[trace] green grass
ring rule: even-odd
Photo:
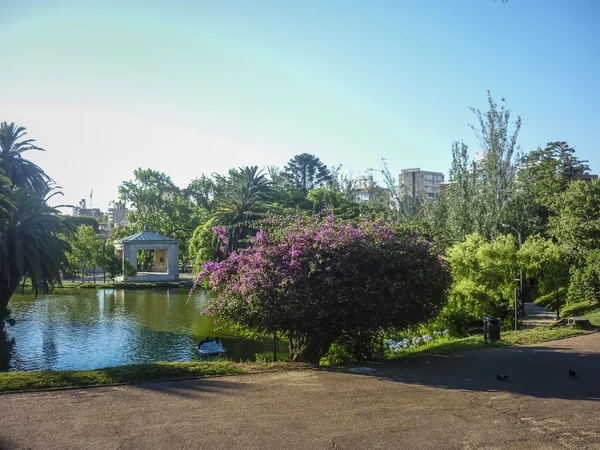
[[[194,362],[160,363],[121,366],[85,371],[43,371],[21,372],[6,372],[0,373],[0,391],[4,392],[33,390],[79,386],[106,385],[122,383],[128,383],[192,377],[214,376],[245,373],[249,371],[241,365],[228,361],[218,361],[214,362]]]
[[[565,304],[567,289],[562,287],[559,291],[559,298],[562,306],[560,311],[561,317],[581,317],[589,320],[592,325],[596,326],[600,326],[600,302],[592,300],[587,300]],[[555,307],[555,294],[547,294],[539,297],[534,301],[537,305],[543,306],[553,311]]]
[[[526,345],[565,338],[588,333],[586,331],[568,327],[559,327],[553,328],[541,327],[523,330],[506,332],[501,333],[501,341],[485,344],[482,336],[472,336],[465,338],[450,338],[452,337],[439,338],[424,345],[398,352],[391,352],[387,355],[387,359],[393,360],[408,357],[422,356],[443,355],[452,354],[460,351],[516,345]]]

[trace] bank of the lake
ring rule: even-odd
[[[221,339],[231,359],[235,361],[254,361],[257,353],[273,358],[273,338],[249,339],[237,336],[226,327],[215,323],[212,317],[200,314],[206,305],[208,293],[200,290],[188,299],[188,289],[172,288],[149,289],[59,289],[47,295],[15,295],[10,302],[11,315],[16,321],[15,326],[7,326],[6,331],[0,335],[0,369],[12,371],[69,370],[88,370],[126,365],[162,362],[191,362],[199,360],[193,347],[205,336],[216,336]],[[287,359],[287,346],[285,342],[278,342],[278,359]]]

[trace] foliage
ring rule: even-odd
[[[570,183],[564,192],[557,196],[552,208],[555,215],[549,218],[549,232],[555,238],[570,252],[576,257],[584,257],[587,251],[600,248],[600,180],[594,180],[590,182],[578,181]]]
[[[600,302],[600,248],[587,252],[583,261],[579,266],[574,267],[571,280],[568,291],[567,299],[569,303],[582,301]]]
[[[128,259],[124,259],[123,262],[123,275],[126,282],[131,278],[136,276],[137,272],[137,269],[133,265]]]
[[[197,225],[206,220],[206,212],[201,206],[195,205],[187,198],[192,194],[185,195],[172,181],[170,177],[160,172],[149,169],[136,169],[134,173],[134,180],[123,182],[119,187],[120,200],[131,205],[133,209],[128,215],[128,219],[135,224],[118,231],[127,235],[142,231],[146,224],[151,231],[179,240],[179,261],[187,261],[188,241]]]
[[[215,199],[214,206],[210,219],[214,226],[226,226],[229,235],[228,244],[228,250],[232,251],[246,245],[245,240],[251,233],[256,232],[251,223],[258,218],[259,214],[266,211],[266,205],[272,196],[272,189],[266,175],[255,166],[230,170],[229,175],[222,190]]]
[[[115,247],[113,243],[107,242],[105,245],[101,261],[101,265],[107,276],[114,282],[114,280],[117,276],[122,275],[123,267],[121,259],[118,258],[115,252]]]
[[[13,123],[2,122],[0,125],[0,164],[4,171],[15,187],[22,188],[30,188],[38,192],[42,192],[48,184],[54,182],[39,166],[23,158],[23,153],[32,150],[42,151],[44,150],[34,145],[35,140],[31,139],[21,140],[27,134],[24,127],[17,126]]]
[[[449,316],[459,313],[474,319],[480,319],[487,315],[491,315],[503,318],[507,315],[511,304],[514,300],[515,277],[518,272],[516,247],[514,237],[506,235],[502,235],[490,241],[478,234],[470,234],[465,241],[457,244],[448,250],[447,259],[452,269],[453,284],[451,290],[448,304],[442,315]]]
[[[403,328],[434,316],[444,304],[450,280],[449,271],[436,246],[414,233],[396,232],[397,226],[393,222],[364,218],[352,225],[330,216],[272,217],[268,233],[259,231],[253,241],[253,246],[231,253],[225,261],[205,264],[205,271],[199,274],[197,281],[209,273],[211,286],[217,295],[210,299],[206,312],[219,318],[259,332],[288,337],[291,359],[316,363],[329,349],[332,343],[343,336],[361,336],[366,340],[374,340],[380,331],[389,327]]]
[[[331,180],[331,175],[326,165],[322,163],[318,157],[307,153],[303,153],[295,156],[289,160],[284,170],[284,174],[289,184],[298,188],[306,195],[313,188],[322,186],[326,183]]]
[[[6,309],[9,300],[23,277],[27,276],[31,278],[33,287],[36,294],[40,286],[46,291],[49,284],[60,280],[60,269],[68,263],[65,254],[69,249],[68,243],[61,239],[61,235],[64,231],[64,224],[58,211],[48,206],[40,194],[28,188],[19,188],[14,191],[15,209],[10,212],[7,223],[3,226],[0,250],[0,310]]]
[[[568,284],[569,278],[569,265],[567,257],[562,248],[550,239],[546,239],[539,235],[528,237],[518,254],[519,265],[523,268],[528,278],[533,278],[537,279],[540,292],[543,294],[550,292],[554,292]]]
[[[451,184],[448,189],[447,197],[448,205],[448,222],[445,239],[450,242],[462,241],[469,233],[477,233],[489,239],[498,236],[502,232],[501,223],[508,222],[523,230],[528,222],[528,215],[515,182],[519,158],[517,140],[521,125],[520,117],[511,123],[511,111],[503,104],[499,107],[488,91],[488,100],[489,110],[483,114],[479,109],[471,108],[478,120],[478,126],[471,126],[481,145],[481,154],[470,162],[468,155],[468,147],[463,143],[453,143],[453,158],[450,174]]]
[[[101,248],[102,244],[100,239],[94,230],[92,226],[86,225],[80,225],[76,230],[70,242],[71,244],[71,253],[76,263],[81,269],[82,279],[84,270],[96,267],[102,263],[101,259]]]
[[[208,177],[203,174],[199,178],[195,178],[183,191],[184,197],[193,201],[198,206],[211,213],[216,190],[216,186],[215,182],[212,178]]]
[[[204,224],[196,228],[190,241],[190,256],[193,262],[193,267],[194,271],[199,272],[202,270],[203,265],[207,262],[213,261],[217,259],[219,254],[219,246],[217,237],[212,229],[212,223],[209,221]]]

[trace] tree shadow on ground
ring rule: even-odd
[[[237,395],[237,392],[244,387],[244,384],[221,378],[199,378],[176,380],[168,380],[147,382],[130,385],[130,387],[137,389],[151,391],[158,394],[173,395],[183,397],[198,398],[206,394],[231,395]]]
[[[600,400],[600,353],[590,353],[567,351],[563,348],[547,347],[506,347],[502,348],[469,351],[450,356],[426,356],[366,365],[361,367],[337,369],[387,381],[457,390],[488,392],[504,392],[541,398],[550,398],[576,400]],[[497,375],[507,375],[506,379],[500,381]],[[578,374],[574,377],[569,374],[570,369]]]

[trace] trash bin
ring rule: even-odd
[[[501,319],[496,317],[486,317],[482,320],[484,320],[484,340],[487,344],[488,339],[491,342],[500,341],[500,327]]]

